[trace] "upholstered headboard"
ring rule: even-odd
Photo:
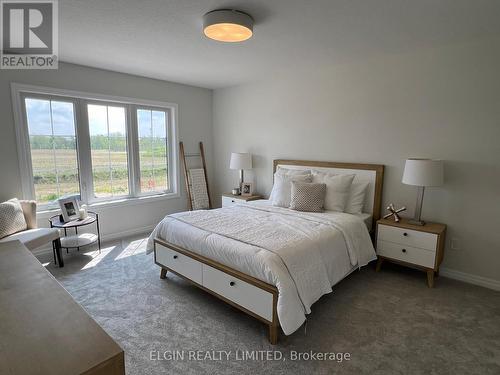
[[[355,181],[365,181],[369,183],[363,211],[372,215],[372,228],[374,228],[375,222],[380,219],[381,213],[382,194],[383,182],[384,165],[374,164],[349,163],[337,162],[310,161],[300,160],[292,160],[278,159],[273,161],[273,174],[280,167],[295,169],[308,169],[322,171],[326,171],[330,173],[341,174],[356,174]]]

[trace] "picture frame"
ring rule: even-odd
[[[77,197],[73,196],[74,197],[62,198],[58,200],[58,201],[62,214],[63,219],[65,223],[79,218],[79,205]]]
[[[241,195],[244,196],[252,196],[253,194],[253,183],[247,182],[243,182],[241,186]]]

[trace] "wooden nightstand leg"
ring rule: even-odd
[[[435,270],[435,277],[439,277],[439,268],[436,272]]]
[[[377,261],[376,268],[376,272],[379,272],[381,268],[383,262],[383,258],[379,257]]]
[[[168,269],[162,268],[161,267],[160,279],[164,279],[166,278],[167,270]]]
[[[434,287],[434,270],[427,270],[427,281],[429,289]]]

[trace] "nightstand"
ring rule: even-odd
[[[421,226],[409,224],[407,219],[401,219],[400,223],[392,220],[382,219],[377,222],[377,240],[376,244],[378,259],[376,270],[379,271],[382,264],[385,260],[420,269],[425,270],[427,274],[427,282],[430,289],[434,286],[434,275],[439,273],[439,267],[443,259],[446,229],[446,225],[437,223],[427,223]]]
[[[254,200],[262,199],[262,197],[258,195],[247,196],[237,195],[233,195],[228,193],[226,194],[222,194],[222,207],[226,207],[240,203],[242,203]]]

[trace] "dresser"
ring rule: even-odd
[[[242,203],[255,200],[262,199],[262,197],[258,195],[247,196],[228,194],[230,193],[224,193],[226,194],[222,194],[222,207],[226,207],[240,203]]]
[[[439,273],[439,267],[443,259],[444,251],[446,229],[446,225],[437,223],[427,223],[422,226],[410,224],[407,219],[403,219],[399,222],[387,219],[382,219],[377,222],[376,249],[378,257],[377,270],[378,272],[385,260],[408,266],[424,270],[427,275],[427,282],[430,289],[434,286],[434,276]]]
[[[24,245],[17,240],[0,244],[0,338],[0,374],[46,375],[70,375],[74,374],[99,375],[125,375],[124,351],[88,314],[55,279]]]

